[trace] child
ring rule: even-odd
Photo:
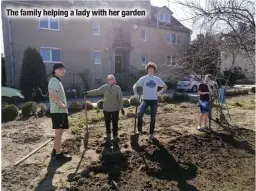
[[[85,92],[84,94],[88,96],[98,96],[103,95],[104,97],[103,111],[106,128],[106,134],[105,138],[108,143],[111,139],[111,131],[110,124],[112,121],[113,131],[113,141],[117,141],[118,132],[118,128],[119,112],[120,110],[124,116],[125,113],[123,107],[123,98],[121,89],[116,83],[115,77],[113,75],[109,75],[108,78],[108,84],[106,84],[100,87],[100,88]]]
[[[65,92],[62,84],[61,79],[65,74],[65,67],[63,64],[59,63],[58,64],[54,64],[53,69],[52,76],[49,82],[48,86],[49,96],[50,106],[50,110],[53,127],[55,131],[54,143],[54,147],[52,152],[52,156],[56,156],[56,160],[60,161],[64,161],[64,162],[72,160],[72,157],[68,155],[61,152],[61,139],[63,134],[63,130],[69,128],[68,115],[67,102]]]
[[[208,128],[207,125],[208,121],[209,103],[210,99],[210,95],[212,95],[212,90],[211,85],[212,75],[208,74],[209,75],[206,75],[203,83],[199,85],[198,93],[200,96],[199,104],[200,108],[200,113],[199,121],[198,125],[197,130],[203,130],[203,128]],[[201,126],[203,121],[204,121],[204,127]]]
[[[142,130],[143,116],[149,106],[150,106],[151,111],[150,132],[150,139],[153,140],[155,139],[154,135],[155,121],[157,111],[158,103],[158,96],[160,96],[167,88],[166,84],[158,77],[154,75],[157,70],[156,64],[151,62],[149,62],[146,67],[147,75],[142,77],[137,81],[133,87],[133,90],[136,98],[139,99],[139,95],[137,93],[137,87],[142,87],[143,89],[143,94],[142,98],[143,100],[140,107],[138,115],[138,129],[137,134],[141,134]],[[157,92],[159,86],[163,88],[162,89],[161,91]]]

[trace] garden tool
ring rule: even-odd
[[[140,98],[139,96],[138,104],[136,104],[135,115],[134,128],[134,134],[136,134],[136,124],[137,120],[136,122],[137,118],[137,113],[138,107],[140,104]]]
[[[84,96],[84,104],[85,118],[85,125],[86,127],[84,137],[84,149],[86,150],[88,146],[89,133],[88,126],[88,120],[87,109],[87,105],[86,101],[87,103],[86,96],[85,94]]]

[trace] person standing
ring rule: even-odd
[[[105,137],[107,141],[111,141],[111,128],[110,126],[112,121],[112,125],[113,129],[112,128],[113,136],[113,141],[116,141],[118,137],[118,130],[119,112],[121,111],[124,116],[125,112],[123,108],[123,98],[121,88],[117,85],[116,84],[116,80],[114,76],[113,75],[109,75],[107,79],[108,79],[108,84],[106,84],[97,89],[91,90],[83,93],[83,95],[90,96],[99,96],[103,95],[104,97],[103,111],[106,129],[106,133]]]
[[[62,78],[65,74],[65,68],[64,64],[58,63],[53,65],[53,69],[52,76],[49,82],[48,87],[49,96],[50,108],[50,112],[52,121],[53,129],[55,130],[54,143],[54,147],[52,152],[52,156],[55,156],[57,161],[69,161],[73,159],[70,155],[64,154],[61,150],[61,141],[64,129],[69,129],[68,114],[67,102],[65,93],[61,80]]]
[[[212,80],[212,75],[208,74],[209,75],[206,75],[204,80],[203,83],[200,84],[198,89],[198,93],[200,96],[199,104],[200,108],[200,113],[198,125],[197,130],[202,130],[205,128],[207,129],[208,118],[209,108],[210,95],[214,94],[212,92],[211,82]],[[204,126],[202,129],[202,124],[204,121]]]
[[[139,96],[137,92],[137,87],[142,87],[143,91],[142,100],[138,114],[138,129],[137,134],[141,134],[142,130],[143,118],[143,116],[149,106],[150,106],[151,111],[150,132],[149,130],[150,135],[150,139],[153,140],[155,139],[154,133],[156,117],[157,110],[158,104],[158,98],[161,94],[167,90],[167,86],[166,85],[160,78],[155,76],[156,70],[157,72],[157,67],[155,63],[151,62],[149,62],[145,68],[146,72],[147,70],[147,75],[142,77],[137,81],[133,87],[133,90],[136,98],[139,99]],[[162,90],[158,92],[158,87],[162,87]]]

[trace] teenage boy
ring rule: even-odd
[[[69,128],[68,115],[67,102],[65,92],[62,84],[61,79],[65,74],[65,67],[63,64],[59,63],[58,64],[54,64],[53,69],[52,76],[49,82],[48,86],[49,96],[50,106],[50,110],[53,128],[55,130],[54,143],[54,147],[52,152],[52,156],[56,156],[56,160],[61,161],[68,161],[72,160],[72,157],[61,152],[61,140],[63,132],[64,129],[68,129]]]
[[[137,92],[137,87],[142,87],[143,91],[142,100],[143,100],[140,106],[139,112],[138,115],[138,129],[137,134],[141,134],[142,130],[143,118],[143,116],[148,107],[150,106],[151,111],[150,132],[149,130],[150,135],[150,139],[153,140],[155,139],[154,135],[155,123],[156,116],[158,104],[158,96],[160,96],[167,88],[166,84],[158,77],[154,75],[157,71],[157,67],[155,63],[151,62],[149,62],[145,68],[147,75],[142,77],[137,81],[133,87],[133,90],[136,98],[139,99],[139,96]],[[158,92],[158,87],[162,87],[161,91]]]
[[[200,96],[199,104],[200,108],[200,113],[198,125],[197,130],[203,130],[205,127],[207,130],[208,117],[209,107],[210,95],[212,95],[212,86],[211,88],[212,75],[208,74],[209,75],[206,75],[204,80],[202,84],[199,85],[198,93]],[[203,121],[204,121],[204,127],[201,126]]]

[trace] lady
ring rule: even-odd
[[[113,136],[113,141],[116,141],[118,136],[118,128],[119,112],[120,110],[124,116],[123,102],[123,98],[121,89],[116,83],[115,77],[113,75],[109,75],[108,78],[108,84],[106,84],[97,89],[91,90],[84,93],[87,96],[98,96],[103,95],[104,97],[103,111],[106,128],[106,135],[105,137],[107,141],[111,140],[111,131],[110,124],[112,121],[113,130],[112,128]]]

